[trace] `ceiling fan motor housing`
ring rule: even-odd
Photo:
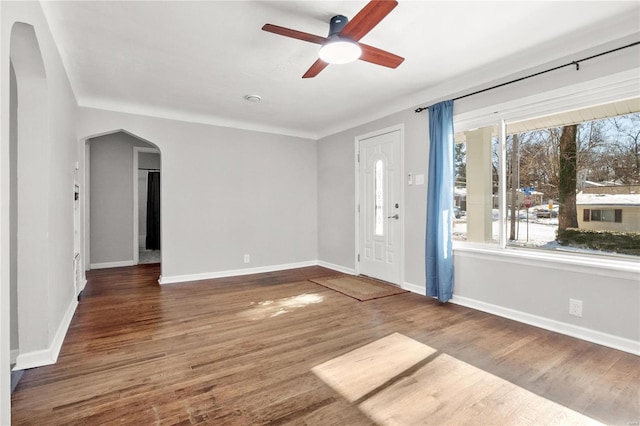
[[[335,36],[333,35],[338,35],[340,32],[348,22],[348,18],[342,15],[337,15],[333,17],[332,17],[330,21],[330,27],[328,37]]]

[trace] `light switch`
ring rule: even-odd
[[[422,174],[418,174],[416,175],[415,176],[415,184],[418,185],[424,185],[424,175]]]

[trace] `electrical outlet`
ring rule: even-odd
[[[244,257],[244,263],[249,263],[250,261],[250,256],[249,254],[245,254]]]
[[[582,300],[570,299],[569,302],[569,314],[578,317],[582,317]]]

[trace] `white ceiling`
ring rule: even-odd
[[[403,1],[376,27],[360,41],[407,58],[395,71],[361,61],[349,64],[330,66],[313,79],[300,78],[315,60],[320,46],[261,31],[262,24],[269,23],[323,36],[327,35],[329,18],[339,13],[352,18],[368,1],[138,1],[44,1],[43,7],[78,101],[83,106],[317,138],[444,96],[467,89],[640,31],[640,2],[634,1],[532,1]],[[259,94],[263,100],[252,104],[242,98],[247,94]]]

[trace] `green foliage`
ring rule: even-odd
[[[582,248],[594,249],[609,252],[640,256],[640,233],[628,233],[597,230],[583,230],[575,228],[568,228],[557,231],[557,240],[561,245]]]

